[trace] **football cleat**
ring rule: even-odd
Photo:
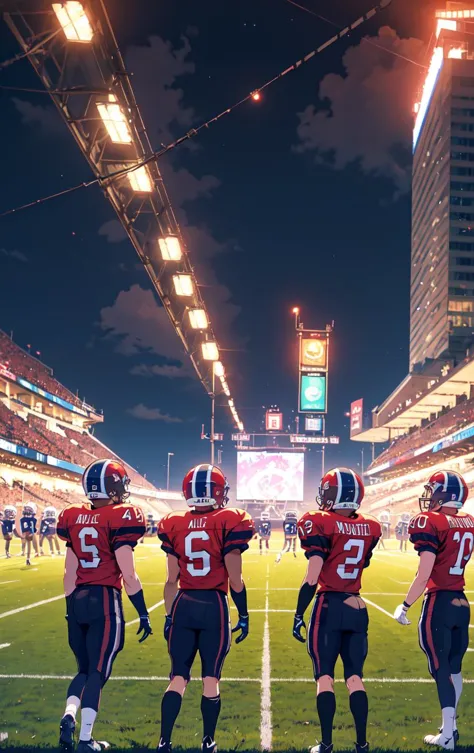
[[[26,562],[26,566],[31,566],[31,563],[29,559],[27,559]]]
[[[60,720],[60,730],[59,745],[60,749],[69,753],[74,750],[74,736],[76,724],[74,717],[68,713]]]
[[[327,745],[324,744],[324,743],[320,743],[310,748],[310,753],[333,753],[333,744]]]
[[[201,750],[205,753],[217,753],[217,745],[215,741],[209,736],[205,736],[202,741]]]
[[[437,746],[446,750],[455,750],[455,744],[454,737],[446,738],[442,732],[437,735],[428,735],[424,737],[424,742],[429,745]]]
[[[92,739],[88,741],[79,741],[76,749],[76,753],[91,753],[107,750],[111,746],[105,741],[96,741]]]
[[[156,753],[172,753],[172,745],[170,741],[165,741],[162,739],[160,739],[159,743],[156,749]]]
[[[453,736],[455,744],[456,745],[458,744],[460,737],[459,732],[456,728],[454,731],[453,729]],[[440,727],[439,730],[440,733],[444,732],[443,731],[442,727]]]
[[[276,563],[280,563],[281,562],[282,556],[281,551],[277,556],[276,560],[275,561]]]
[[[355,743],[355,753],[369,753],[369,745],[370,744],[366,743],[362,745]]]

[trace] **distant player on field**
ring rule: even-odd
[[[22,516],[20,519],[20,533],[23,540],[26,544],[26,565],[31,566],[31,547],[33,546],[35,553],[35,557],[39,557],[39,553],[37,537],[37,522],[36,514],[37,508],[35,503],[28,502],[23,505]]]
[[[436,683],[442,712],[442,725],[438,734],[425,736],[424,742],[448,750],[453,750],[459,738],[456,720],[456,711],[462,691],[462,662],[469,643],[470,606],[464,591],[464,571],[472,553],[474,541],[474,517],[460,511],[468,497],[468,488],[462,476],[454,471],[437,471],[430,477],[420,500],[420,513],[413,518],[409,526],[410,538],[420,558],[418,571],[403,603],[395,609],[394,618],[403,625],[410,625],[407,610],[424,594],[424,600],[418,628],[420,646],[427,656],[429,671]]]
[[[77,661],[78,672],[68,688],[65,712],[60,724],[60,748],[66,751],[73,751],[76,714],[81,707],[80,740],[76,750],[80,753],[102,750],[102,746],[91,737],[99,706],[102,689],[110,676],[115,658],[123,648],[125,627],[121,596],[122,581],[129,598],[137,611],[140,621],[138,634],[143,633],[140,643],[152,633],[141,584],[135,570],[133,549],[145,531],[145,518],[140,508],[127,503],[129,479],[122,464],[115,460],[96,460],[85,469],[82,480],[84,491],[91,503],[72,505],[63,510],[59,516],[57,534],[67,543],[64,580],[66,600],[69,644]]]
[[[6,558],[11,558],[10,550],[10,546],[13,536],[16,535],[15,525],[17,512],[15,505],[6,505],[3,512],[3,517],[1,522],[2,532],[5,544],[5,554]]]
[[[61,553],[59,541],[57,534],[57,519],[58,515],[56,510],[53,506],[49,506],[44,509],[40,526],[40,531],[39,544],[41,556],[44,556],[43,546],[45,538],[48,542],[51,556],[54,556],[54,551],[53,544],[56,548],[56,552],[59,556]]]
[[[238,624],[231,632],[240,631],[235,643],[239,643],[247,637],[249,630],[246,588],[242,576],[242,555],[255,533],[253,521],[244,510],[226,508],[228,497],[228,484],[222,472],[217,466],[202,464],[189,471],[183,481],[183,493],[190,510],[170,513],[160,521],[158,534],[167,557],[167,578],[164,590],[166,613],[164,632],[171,660],[170,683],[163,697],[161,709],[161,736],[157,750],[163,753],[170,753],[172,731],[179,712],[196,654],[200,654],[203,685],[201,704],[203,724],[202,750],[208,753],[215,753],[217,748],[214,737],[221,706],[219,683],[225,658],[230,648],[231,638],[227,592],[230,584],[230,593],[238,611]]]
[[[333,753],[333,723],[336,707],[334,688],[334,669],[338,655],[342,659],[351,712],[354,718],[357,741],[355,745],[356,753],[365,753],[369,750],[366,736],[368,713],[368,699],[362,679],[363,667],[368,652],[368,618],[366,605],[360,596],[362,572],[369,564],[373,550],[381,535],[381,527],[376,518],[358,512],[364,495],[364,486],[359,476],[348,468],[335,468],[322,478],[317,501],[321,510],[304,514],[298,524],[298,533],[308,561],[307,573],[300,590],[294,619],[293,636],[303,643],[304,614],[316,593],[307,639],[308,651],[312,659],[317,688],[317,708],[321,728],[322,742],[311,749],[311,753]]]
[[[260,554],[262,554],[263,543],[265,545],[267,554],[269,550],[269,544],[272,531],[272,524],[270,518],[270,513],[267,511],[262,511],[260,515],[260,519],[257,524],[257,530],[259,538],[259,544]]]
[[[286,511],[283,525],[284,539],[284,544],[283,548],[276,558],[277,564],[281,561],[283,554],[290,552],[292,547],[294,557],[296,557],[297,524],[298,519],[298,515],[296,511]]]

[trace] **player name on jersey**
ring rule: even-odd
[[[460,517],[450,515],[452,516],[446,516],[450,528],[474,528],[474,519],[470,516],[466,516]]]
[[[205,528],[207,524],[207,518],[205,517],[201,517],[199,518],[191,519],[188,525],[188,529],[190,529]]]
[[[338,520],[336,523],[338,533],[351,535],[362,536],[373,536],[369,523],[364,523],[342,522]]]
[[[100,520],[99,514],[92,515],[88,514],[79,514],[76,520],[76,524],[87,525],[91,525],[98,524]]]

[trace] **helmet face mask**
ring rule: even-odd
[[[4,509],[4,518],[8,520],[12,520],[16,518],[17,511],[15,507],[12,505],[6,505]]]
[[[468,497],[468,487],[462,475],[454,471],[437,471],[431,475],[424,487],[424,491],[422,495],[419,499],[420,512],[437,511],[444,507],[448,507],[456,509],[461,509]]]
[[[262,511],[260,515],[260,520],[262,521],[266,521],[270,520],[270,513],[267,511]]]
[[[321,480],[318,496],[316,498],[317,504],[322,511],[332,512],[336,512],[340,510],[348,510],[354,512],[358,510],[364,497],[364,485],[361,478],[353,470],[346,468],[336,468],[327,472]]]
[[[23,515],[28,516],[34,516],[36,513],[36,505],[33,503],[25,503],[23,507]]]
[[[208,464],[201,464],[191,469],[186,475],[183,480],[182,490],[188,506],[196,509],[210,507],[218,509],[224,508],[228,503],[229,486],[225,477],[221,469],[216,466]]]

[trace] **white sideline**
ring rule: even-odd
[[[63,593],[59,595],[48,599],[47,599],[30,604],[16,609],[10,610],[6,612],[0,613],[0,619],[20,613],[52,602],[60,600],[65,598]]]
[[[375,677],[364,678],[364,683],[383,684],[428,684],[434,681],[428,677],[420,678],[397,678]],[[69,681],[74,677],[70,675],[12,674],[0,674],[0,679],[5,679],[50,680]],[[164,676],[111,676],[108,681],[127,681],[150,682],[160,681],[169,682],[169,675]],[[270,683],[314,683],[314,678],[271,678]],[[261,684],[261,678],[239,677],[223,677],[221,682],[238,682],[257,683]],[[474,684],[474,679],[463,679],[463,684]],[[345,682],[343,678],[336,678],[334,682],[339,683]],[[201,681],[202,677],[192,677],[191,681]]]
[[[0,644],[0,649],[3,649],[11,646],[11,644],[9,643],[2,643],[4,644]]]
[[[20,580],[18,579],[16,580],[14,580],[0,581],[0,585],[5,585],[7,584],[20,582]]]
[[[164,600],[161,600],[153,605],[148,609],[148,613],[150,613],[164,604]],[[136,624],[140,623],[140,621],[139,617],[135,619],[130,621],[126,623],[126,627]]]
[[[270,751],[272,747],[272,722],[271,699],[271,677],[270,654],[270,644],[269,621],[268,615],[269,609],[269,565],[267,562],[265,605],[265,620],[263,634],[262,667],[261,686],[261,700],[260,743],[262,751]]]

